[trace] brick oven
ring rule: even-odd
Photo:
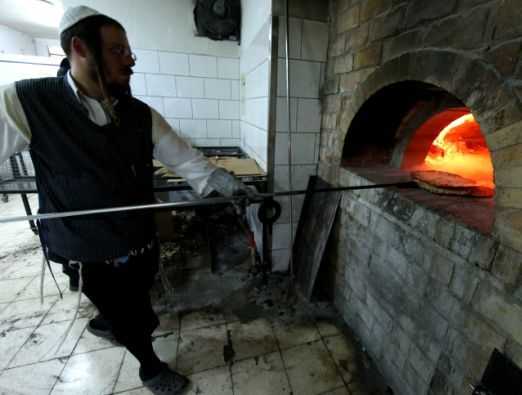
[[[328,266],[335,272],[334,301],[346,322],[354,331],[396,394],[471,394],[470,386],[479,383],[493,351],[497,349],[518,365],[522,366],[522,153],[522,63],[520,59],[522,36],[522,3],[517,0],[332,0],[330,4],[331,20],[329,54],[323,93],[321,145],[319,174],[334,185],[344,186],[406,180],[415,171],[437,170],[457,174],[473,185],[474,196],[448,195],[417,188],[378,189],[344,193],[328,254]]]

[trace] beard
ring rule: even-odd
[[[104,66],[100,72],[104,73],[104,82],[106,90],[108,95],[116,99],[120,99],[126,97],[131,96],[130,77],[133,73],[132,69],[128,66],[120,72],[129,76],[128,82],[114,82],[110,75]],[[97,65],[95,61],[91,61],[89,64],[89,76],[94,83],[99,83],[98,73],[98,69]]]

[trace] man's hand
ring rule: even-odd
[[[226,197],[243,196],[250,200],[256,200],[257,194],[254,190],[246,185],[237,178],[222,168],[218,168],[213,171],[208,180],[208,186],[222,195]]]

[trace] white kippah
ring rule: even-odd
[[[66,10],[60,21],[59,26],[59,34],[68,29],[85,18],[100,14],[99,12],[93,9],[86,6],[79,6],[75,7],[71,7]]]

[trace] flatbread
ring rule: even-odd
[[[475,181],[463,177],[456,174],[433,170],[428,170],[426,171],[415,171],[411,173],[412,179],[422,188],[430,192],[439,194],[448,195],[470,196],[479,197],[492,197],[494,194],[494,189],[488,187],[477,185]]]

